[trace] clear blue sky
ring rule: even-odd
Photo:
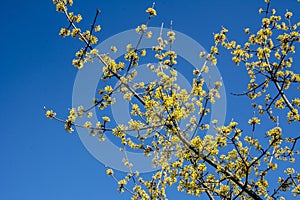
[[[61,124],[48,120],[44,117],[43,106],[51,107],[64,116],[71,105],[73,83],[77,71],[71,64],[74,53],[80,46],[78,42],[70,39],[63,39],[58,36],[59,28],[68,25],[63,15],[55,12],[55,8],[51,0],[38,1],[34,0],[22,1],[1,1],[1,54],[0,90],[1,112],[0,116],[2,127],[0,143],[0,199],[7,200],[26,200],[41,199],[45,200],[120,199],[127,199],[128,197],[117,193],[117,186],[110,177],[105,176],[105,167],[91,156],[84,147],[76,134],[66,134]],[[222,25],[229,29],[231,38],[243,38],[243,28],[247,26],[254,27],[260,20],[257,10],[264,5],[262,0],[243,1],[239,0],[213,0],[209,1],[197,0],[184,1],[180,0],[169,1],[163,0],[157,0],[156,5],[158,16],[152,20],[150,25],[159,27],[162,21],[168,22],[172,19],[174,23],[173,28],[188,35],[208,49],[212,43],[212,33],[218,31]],[[115,34],[135,27],[146,20],[146,15],[144,10],[152,4],[150,0],[121,1],[115,0],[91,1],[77,0],[73,8],[75,12],[80,11],[84,18],[84,24],[87,25],[92,22],[96,7],[102,10],[99,21],[104,30],[100,36],[101,41]],[[218,62],[228,94],[228,121],[243,114],[236,106],[237,97],[230,96],[229,92],[241,92],[241,85],[245,86],[247,82],[242,80],[247,76],[240,69],[233,67],[229,57],[225,57]],[[296,20],[300,18],[300,4],[295,0],[274,0],[274,6],[282,13],[287,8],[294,12]],[[184,196],[170,194],[170,199],[183,199]]]

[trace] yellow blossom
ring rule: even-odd
[[[113,175],[113,170],[111,169],[107,169],[106,172],[107,175]]]
[[[94,30],[95,28],[95,32],[99,32],[101,30],[101,26],[100,25],[96,25],[98,26],[95,26]]]
[[[110,118],[106,116],[103,116],[102,118],[104,122],[110,122]]]
[[[149,8],[146,10],[147,14],[148,12],[150,16],[156,16],[157,14],[156,15],[156,10],[152,8]]]
[[[146,56],[146,50],[144,49],[143,50],[142,49],[140,53],[141,55],[142,56]]]
[[[111,46],[110,50],[115,53],[116,51],[117,53],[117,49],[116,46]]]
[[[56,113],[51,110],[47,110],[46,113],[46,117],[51,119],[55,117],[56,115]]]

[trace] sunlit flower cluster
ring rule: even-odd
[[[101,54],[93,47],[99,41],[96,35],[102,28],[95,24],[99,11],[97,11],[94,22],[88,30],[82,30],[77,27],[83,16],[67,11],[74,1],[68,0],[53,0],[57,11],[65,14],[70,26],[60,28],[59,35],[63,37],[70,36],[84,42],[84,47],[76,52],[72,64],[79,69],[83,68],[85,63],[97,60],[101,62],[103,74],[97,98],[93,99],[89,108],[79,107],[69,109],[69,114],[66,120],[58,118],[54,111],[45,109],[46,117],[63,122],[66,132],[73,133],[74,127],[83,128],[101,141],[110,136],[117,138],[124,154],[123,164],[129,169],[129,173],[123,177],[108,167],[105,172],[115,180],[121,193],[126,191],[131,194],[132,200],[167,199],[167,187],[177,187],[178,192],[184,192],[188,195],[202,196],[207,195],[209,199],[268,199],[284,199],[284,193],[289,192],[296,197],[300,194],[300,174],[295,167],[284,168],[280,165],[285,162],[295,163],[298,155],[297,144],[300,137],[291,132],[288,138],[276,115],[285,110],[288,124],[299,123],[300,119],[299,111],[300,103],[299,95],[291,97],[289,91],[300,90],[300,76],[293,67],[296,45],[300,42],[299,23],[293,21],[293,13],[287,10],[284,16],[276,15],[276,10],[270,8],[270,0],[265,0],[266,9],[261,8],[258,12],[262,15],[261,24],[257,30],[245,27],[244,32],[248,39],[242,44],[228,38],[229,31],[223,27],[213,38],[213,45],[208,52],[198,52],[201,60],[199,66],[190,73],[194,76],[191,80],[192,88],[188,90],[180,87],[178,83],[178,70],[180,70],[178,55],[172,48],[177,36],[172,29],[172,21],[166,35],[160,34],[151,50],[142,49],[138,46],[143,39],[153,37],[148,27],[150,19],[157,15],[154,5],[146,10],[148,17],[146,22],[137,26],[136,31],[139,41],[136,45],[128,43],[123,59],[116,60],[109,56],[117,51],[117,46],[112,45],[106,54]],[[203,78],[217,63],[217,58],[222,52],[222,47],[230,51],[234,65],[244,66],[249,77],[245,93],[235,95],[247,95],[251,100],[255,113],[244,123],[246,127],[242,129],[237,121],[233,119],[226,124],[219,124],[218,120],[209,121],[212,104],[216,103],[221,96],[219,91],[223,86],[221,80],[210,83],[208,88]],[[132,171],[134,165],[126,155],[126,148],[152,158],[153,167],[160,167],[149,177],[144,177],[137,172]],[[130,107],[131,119],[124,124],[116,124],[106,109],[115,103],[114,94],[121,94]],[[137,81],[139,64],[148,61],[153,58],[158,65],[150,63],[146,65],[156,76],[156,80],[149,82]],[[96,117],[91,110],[98,107],[99,121],[91,123],[91,119]],[[278,183],[270,183],[269,178],[278,174]],[[78,118],[86,119],[83,124],[76,124]],[[266,123],[265,119],[270,119],[272,123]]]

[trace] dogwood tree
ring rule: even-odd
[[[161,33],[152,49],[139,49],[140,42],[153,36],[148,27],[151,19],[157,15],[154,5],[146,9],[147,21],[136,28],[138,43],[128,44],[122,61],[111,58],[110,54],[118,50],[112,43],[111,52],[102,55],[95,47],[101,27],[96,23],[100,12],[98,9],[95,18],[90,28],[86,31],[80,28],[81,15],[71,12],[73,0],[53,0],[57,11],[65,15],[69,25],[60,29],[59,35],[80,40],[84,46],[76,53],[72,63],[79,71],[87,62],[100,61],[99,67],[102,67],[103,73],[99,78],[103,83],[103,87],[99,88],[98,96],[91,100],[91,107],[80,106],[69,110],[69,115],[66,119],[58,117],[54,111],[45,108],[46,116],[63,123],[66,131],[72,134],[74,126],[84,128],[93,136],[102,141],[109,135],[119,138],[121,150],[125,152],[126,148],[136,152],[143,152],[145,156],[150,156],[154,167],[160,167],[149,177],[132,170],[133,164],[124,156],[124,163],[130,172],[122,178],[108,167],[106,173],[114,179],[120,192],[129,192],[132,200],[143,199],[167,199],[166,188],[175,186],[179,192],[184,192],[188,195],[201,196],[205,195],[210,199],[284,199],[289,196],[297,197],[300,193],[300,173],[295,168],[287,167],[286,162],[295,162],[299,152],[297,143],[299,139],[300,76],[292,62],[296,55],[296,47],[300,41],[300,23],[295,20],[292,12],[288,11],[282,16],[276,14],[276,9],[271,7],[270,0],[265,0],[265,7],[258,10],[262,20],[255,30],[243,27],[248,40],[240,42],[230,39],[228,30],[224,27],[212,38],[212,46],[208,52],[197,52],[205,61],[201,67],[193,70],[192,88],[188,91],[177,83],[179,65],[176,52],[171,47],[177,40],[171,24],[167,36]],[[206,88],[203,75],[217,64],[217,57],[222,56],[225,50],[231,54],[233,65],[239,66],[240,70],[246,70],[249,77],[248,87],[242,93],[233,95],[244,95],[249,97],[249,102],[257,115],[249,116],[248,127],[240,127],[238,122],[233,120],[226,124],[219,126],[217,120],[209,121],[210,106],[220,99],[221,80],[214,82],[212,87]],[[131,120],[126,124],[114,124],[109,116],[102,114],[116,102],[112,95],[116,93],[121,93],[130,106]],[[154,81],[146,83],[137,81],[139,62],[148,60],[146,59],[156,59],[157,65],[150,64],[146,65],[158,78]],[[96,124],[87,121],[83,124],[76,123],[78,118],[83,116],[92,117],[91,108],[99,108],[100,119]],[[286,116],[286,122],[294,131],[288,134],[283,130],[287,128],[277,121],[279,116]],[[209,128],[213,128],[215,134],[205,134]],[[185,127],[178,125],[184,120],[189,120]],[[270,183],[270,178],[276,176],[277,183]],[[266,120],[273,122],[264,125]],[[128,133],[136,132],[135,137]],[[264,133],[262,128],[269,128]]]

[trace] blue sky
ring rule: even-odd
[[[17,0],[15,1],[2,1],[1,6],[1,58],[0,89],[1,113],[0,117],[2,126],[0,145],[0,198],[5,200],[30,199],[58,200],[67,199],[77,200],[86,199],[127,199],[127,195],[118,195],[117,186],[110,177],[105,176],[105,167],[90,155],[84,147],[76,134],[66,134],[61,124],[49,120],[44,117],[43,106],[50,107],[64,117],[72,104],[72,90],[77,70],[70,64],[74,54],[80,46],[79,42],[69,39],[63,39],[58,36],[59,28],[68,25],[63,15],[55,12],[55,8],[51,0],[31,0],[25,1]],[[222,25],[230,30],[229,35],[233,38],[244,39],[243,28],[247,26],[253,27],[261,20],[257,12],[260,7],[264,5],[262,0],[245,1],[239,0],[213,0],[209,1],[195,0],[186,1],[180,0],[169,1],[163,0],[155,2],[158,14],[149,25],[159,27],[162,21],[166,23],[173,19],[173,29],[182,32],[199,42],[204,48],[209,49],[212,42],[212,33],[219,31]],[[144,0],[127,1],[107,0],[100,1],[92,0],[87,1],[77,0],[73,8],[75,13],[80,11],[84,19],[83,24],[87,27],[92,21],[96,8],[101,9],[102,13],[98,20],[103,29],[99,37],[100,41],[120,32],[131,29],[144,22],[146,18],[145,9],[152,5],[152,1]],[[230,57],[226,56],[219,60],[218,67],[222,75],[228,94],[227,111],[227,122],[242,115],[251,117],[248,110],[243,113],[236,107],[237,97],[230,96],[229,92],[239,92],[246,83],[246,73],[235,67],[230,61]],[[296,0],[290,0],[284,1],[274,0],[274,6],[281,14],[287,8],[295,13],[295,19],[300,19],[299,4]],[[170,199],[179,199],[184,196],[170,194]],[[247,101],[239,100],[243,108]]]

